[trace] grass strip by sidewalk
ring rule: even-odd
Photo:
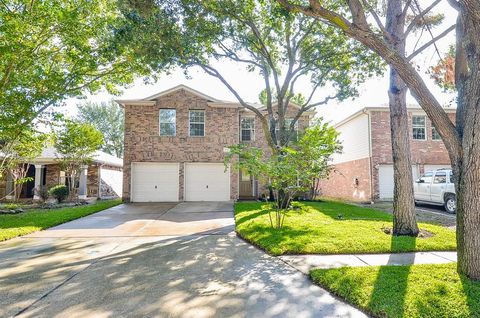
[[[457,317],[480,317],[480,282],[475,282],[460,276],[456,271],[456,263],[440,264],[397,266],[363,267],[345,267],[334,269],[320,269],[312,270],[310,274],[314,282],[344,299],[348,302],[361,308],[373,316],[393,318],[407,317],[411,318],[420,317],[452,318]]]
[[[268,213],[270,209],[269,203],[255,202],[240,202],[235,204],[235,217],[237,233],[246,240],[273,255],[290,254],[337,254],[370,253],[406,252],[421,251],[452,251],[456,249],[455,231],[438,225],[422,223],[418,226],[434,235],[433,236],[417,237],[396,237],[385,233],[383,229],[392,227],[392,216],[382,211],[334,201],[300,203],[301,209],[287,212],[283,229],[273,229],[270,224]]]
[[[18,214],[10,214],[0,215],[0,241],[8,240],[15,237],[24,235],[58,225],[94,213],[98,212],[117,205],[121,203],[120,199],[115,200],[100,200],[93,204],[85,205],[81,206],[67,207],[55,209],[34,209]]]

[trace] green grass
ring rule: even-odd
[[[121,203],[121,200],[104,200],[88,205],[73,207],[67,207],[56,209],[33,209],[23,213],[17,214],[0,215],[0,241],[7,240],[19,236],[41,230],[70,221],[99,211],[112,207]]]
[[[458,275],[455,263],[447,264],[396,266],[366,267],[344,267],[336,269],[318,270],[311,271],[311,276],[314,282],[326,288],[347,301],[363,309],[374,316],[391,318],[404,317],[412,318],[417,317],[452,317],[480,317],[480,282],[474,282]]]
[[[311,253],[330,254],[403,252],[418,251],[441,250],[456,250],[455,232],[442,226],[420,223],[419,227],[434,234],[432,237],[419,238],[407,237],[395,237],[384,233],[382,228],[392,227],[392,216],[384,212],[370,208],[366,208],[339,202],[326,201],[324,202],[316,202],[302,203],[301,211],[290,211],[285,219],[284,227],[278,230],[271,227],[268,215],[269,204],[256,202],[240,202],[235,205],[235,213],[236,229],[241,237],[274,255],[289,254],[307,254]],[[340,213],[343,219],[337,218]]]

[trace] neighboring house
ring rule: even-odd
[[[123,178],[122,174],[123,160],[114,156],[108,154],[101,151],[96,151],[91,165],[85,166],[80,176],[78,184],[78,191],[80,199],[85,199],[89,197],[102,198],[121,197],[122,193],[122,186]],[[48,147],[43,150],[41,155],[28,163],[30,165],[27,173],[27,177],[31,177],[32,181],[27,182],[23,185],[20,197],[22,199],[39,199],[34,190],[44,186],[48,188],[60,184],[66,184],[66,179],[65,172],[61,170],[58,160],[59,155],[54,147]],[[13,185],[11,177],[7,174],[6,180],[0,181],[0,198],[12,199]]]
[[[125,118],[123,200],[129,202],[194,201],[219,201],[255,198],[266,192],[265,186],[253,177],[245,173],[225,168],[224,159],[229,146],[243,142],[265,149],[265,155],[269,153],[260,121],[252,112],[245,109],[238,103],[219,100],[182,85],[143,99],[117,101],[125,110]],[[299,119],[298,130],[307,127],[315,112],[307,112]],[[289,108],[291,119],[297,106],[292,104]],[[265,111],[264,106],[258,105],[260,110]]]
[[[343,150],[341,154],[334,155],[332,165],[333,169],[328,180],[321,181],[320,190],[321,195],[356,201],[369,202],[379,200],[392,200],[394,187],[392,149],[391,140],[389,111],[388,107],[366,107],[336,124],[335,127],[340,134],[339,138],[342,142]],[[423,110],[418,106],[409,106],[408,110],[412,171],[414,180],[426,171],[441,168],[450,167],[450,161],[443,142]],[[455,109],[445,109],[451,121],[455,122]]]

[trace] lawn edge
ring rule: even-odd
[[[117,204],[112,205],[96,211],[80,216],[76,218],[69,219],[69,220],[64,222],[60,222],[44,228],[37,230],[32,231],[18,235],[3,239],[0,238],[0,243],[8,241],[13,239],[18,238],[34,233],[44,231],[56,226],[80,219],[91,215],[114,207],[119,205],[123,203],[121,199],[108,199],[100,201],[118,201]],[[74,206],[70,208],[83,207],[81,206]],[[60,209],[67,208],[65,207],[61,207],[63,208],[58,208]],[[50,209],[49,211],[56,210],[54,209]]]

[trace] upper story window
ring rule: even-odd
[[[253,118],[241,118],[240,137],[242,142],[243,141],[252,141],[254,140],[255,130],[255,119]]]
[[[412,116],[412,135],[414,140],[425,140],[426,138],[426,123],[425,116]]]
[[[159,116],[159,122],[160,130],[159,132],[160,136],[175,136],[176,134],[176,110],[174,109],[160,109]]]
[[[297,141],[298,139],[298,120],[297,120],[294,125],[294,130],[290,138],[291,141]],[[292,118],[286,118],[285,121],[285,128],[288,135],[290,132],[290,126],[293,120]],[[280,128],[278,124],[278,122],[275,130],[277,131],[275,132],[278,139],[279,133]]]
[[[436,128],[432,126],[432,140],[441,140],[441,136],[440,135],[436,129]]]
[[[201,137],[205,136],[205,111],[203,110],[193,110],[189,111],[189,136],[199,136]]]

